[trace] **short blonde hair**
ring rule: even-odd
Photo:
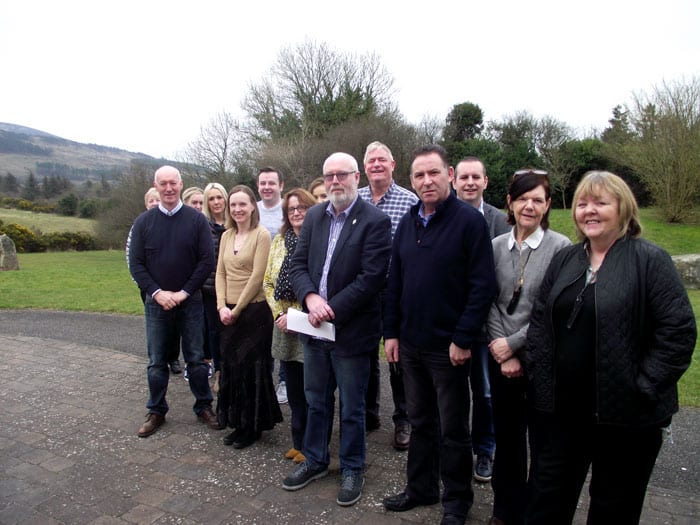
[[[189,200],[195,195],[199,193],[203,195],[203,191],[201,188],[197,187],[189,187],[182,193],[182,197],[183,203],[188,204]]]
[[[374,141],[367,146],[363,159],[363,164],[366,164],[369,156],[371,152],[378,149],[382,149],[387,152],[388,159],[391,161],[394,161],[392,153],[388,146],[378,141]]]
[[[642,232],[638,205],[634,196],[626,182],[619,176],[611,172],[594,170],[584,174],[575,191],[572,203],[572,216],[574,220],[577,238],[581,241],[586,239],[584,232],[579,228],[575,217],[577,201],[584,196],[599,197],[604,190],[617,200],[619,217],[619,238],[623,237],[628,234],[634,238],[640,237]]]
[[[144,197],[144,204],[147,209],[148,207],[148,202],[152,197],[156,197],[160,202],[160,196],[158,192],[155,187],[151,187],[145,192]]]

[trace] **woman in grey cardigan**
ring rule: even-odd
[[[548,217],[551,200],[550,187],[547,172],[542,170],[526,169],[515,172],[508,189],[507,199],[508,223],[514,225],[510,232],[497,237],[492,241],[499,291],[488,317],[489,347],[491,355],[489,366],[496,446],[492,484],[494,492],[493,516],[490,523],[523,523],[527,501],[527,420],[526,381],[521,357],[525,348],[527,331],[533,303],[550,260],[562,248],[571,244],[568,238],[548,229]]]

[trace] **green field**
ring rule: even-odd
[[[34,231],[39,231],[44,234],[50,233],[73,232],[84,232],[94,235],[95,229],[96,221],[92,219],[83,219],[75,217],[66,217],[48,213],[40,213],[14,209],[0,208],[0,220],[7,224],[15,223],[21,225]]]
[[[670,224],[663,221],[655,209],[642,209],[640,212],[644,238],[661,246],[672,255],[677,255],[700,252],[700,224]],[[570,237],[576,243],[574,225],[570,210],[557,209],[550,212],[550,228]]]

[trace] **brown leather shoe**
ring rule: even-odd
[[[149,436],[156,432],[160,426],[162,426],[165,422],[165,416],[155,413],[148,413],[146,420],[143,425],[139,428],[138,432],[138,436],[144,438]]]
[[[489,525],[505,525],[505,522],[502,520],[494,516],[492,516],[489,521]]]
[[[411,428],[409,423],[404,421],[396,423],[394,431],[393,443],[393,447],[397,450],[403,451],[408,449],[410,442]]]
[[[214,430],[221,430],[222,428],[219,423],[217,417],[213,412],[212,407],[205,407],[202,411],[198,416],[198,420],[206,424],[210,428]]]

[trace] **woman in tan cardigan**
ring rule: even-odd
[[[276,399],[270,367],[273,319],[263,291],[263,280],[271,243],[269,232],[259,224],[259,215],[253,192],[248,187],[240,185],[232,188],[228,195],[229,217],[226,230],[221,239],[216,275],[217,308],[223,327],[220,340],[220,348],[222,361],[217,410],[220,425],[236,429],[224,438],[224,445],[232,445],[236,448],[245,448],[259,439],[262,431],[272,429],[276,423],[282,421],[282,416]]]

